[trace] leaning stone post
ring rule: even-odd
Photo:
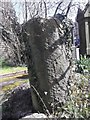
[[[51,113],[53,109],[65,102],[65,101],[67,97],[68,91],[67,85],[68,87],[68,81],[70,73],[70,63],[67,57],[67,52],[65,47],[65,43],[63,41],[63,34],[64,36],[63,30],[63,26],[60,21],[52,19],[45,19],[39,18],[35,18],[30,20],[26,23],[25,24],[23,28],[23,39],[25,44],[26,50],[27,59],[27,63],[29,74],[29,75],[31,90],[33,105],[36,110],[41,112],[49,110]]]

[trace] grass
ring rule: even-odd
[[[5,68],[0,68],[0,75],[5,74],[13,73],[25,70],[27,71],[27,67],[3,67]],[[21,74],[10,77],[0,78],[0,82],[3,82],[11,80],[18,77],[22,76],[22,74],[20,75]]]
[[[11,73],[19,71],[27,70],[27,67],[3,67],[5,68],[0,68],[0,75],[5,74]]]
[[[16,79],[18,77],[22,77],[24,75],[20,74],[22,75],[17,75],[10,77],[1,78],[0,81],[1,82],[9,81],[13,79]],[[28,74],[23,74],[26,75]]]
[[[14,82],[13,84],[7,85],[2,87],[2,91],[4,92],[8,92],[21,85],[21,84],[28,83],[28,79],[24,79],[26,80]]]

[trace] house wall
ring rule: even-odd
[[[82,55],[85,55],[86,53],[86,39],[85,26],[85,22],[83,10],[82,12],[80,9],[77,15],[77,20],[79,29],[80,43],[80,48],[79,46],[80,50],[80,54]]]
[[[90,55],[90,4],[87,10],[86,10],[84,15],[85,19],[85,27],[86,41],[86,51],[87,55]]]

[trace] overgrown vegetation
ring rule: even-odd
[[[82,73],[84,74],[87,73],[85,72],[90,73],[90,58],[86,58],[86,56],[82,57],[82,55],[80,60],[76,62],[77,67],[76,72]]]
[[[85,58],[81,57],[81,60],[77,61],[76,64],[77,68],[70,80],[69,87],[68,85],[69,91],[69,95],[65,104],[60,107],[58,105],[58,108],[55,112],[54,110],[54,115],[61,118],[78,118],[85,119],[90,118],[90,59],[85,57],[83,57]],[[80,71],[81,70],[83,71]]]
[[[90,82],[90,59],[85,57],[83,58],[82,56],[80,61],[77,61],[77,65],[76,63],[78,70],[77,68],[77,72],[79,72],[80,73],[76,73],[73,75],[70,82],[69,95],[68,99],[64,106],[62,107],[63,113],[61,116],[63,119],[63,117],[66,118],[89,118],[90,116],[90,84],[89,86]],[[84,74],[79,74],[82,73]],[[81,70],[83,71],[80,71]],[[74,78],[76,79],[73,79]]]
[[[7,67],[9,66],[7,62],[8,61],[3,60],[5,59],[0,59],[0,68]]]
[[[78,75],[79,79],[74,79],[72,83],[71,82],[71,87],[69,92],[70,96],[69,96],[68,100],[63,108],[64,109],[63,116],[62,114],[63,118],[65,116],[67,118],[89,118],[90,116],[90,103],[89,105],[90,101],[90,94],[88,82],[88,78],[87,80],[84,76],[80,75],[79,77]]]

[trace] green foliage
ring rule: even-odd
[[[68,100],[63,108],[64,109],[64,113],[62,117],[67,116],[67,118],[89,118],[90,116],[90,107],[89,103],[90,101],[90,97],[89,93],[90,94],[88,82],[88,78],[87,80],[84,76],[80,76],[80,79],[77,80],[77,79],[72,82],[74,83],[71,83],[71,87],[69,92],[70,96],[69,96]]]
[[[0,69],[0,74],[5,74],[14,73],[20,71],[27,71],[27,67],[14,67],[6,66]]]
[[[69,95],[67,101],[63,107],[62,105],[62,108],[58,114],[59,114],[60,118],[81,118],[83,119],[90,118],[90,59],[85,57],[83,58],[82,56],[80,61],[77,61],[78,70],[77,68],[77,70],[79,73],[74,72],[72,78],[71,76],[70,86],[68,86],[69,90]],[[82,72],[80,71],[81,69],[82,71]],[[84,74],[79,74],[82,73]]]
[[[2,59],[0,59],[0,68],[7,67],[8,67],[8,64],[6,60]]]
[[[84,72],[86,69],[89,73],[90,69],[90,58],[83,57],[82,56],[80,60],[76,62],[77,66],[77,70],[76,71],[81,73],[85,73]]]
[[[69,90],[69,94],[68,98],[66,102],[62,107],[58,107],[58,108],[55,112],[54,110],[54,115],[59,118],[65,119],[67,118],[71,119],[76,118],[85,119],[90,118],[90,92],[88,83],[88,79],[87,79],[83,76],[81,76],[80,79],[77,80],[76,78],[71,84],[71,86]]]

